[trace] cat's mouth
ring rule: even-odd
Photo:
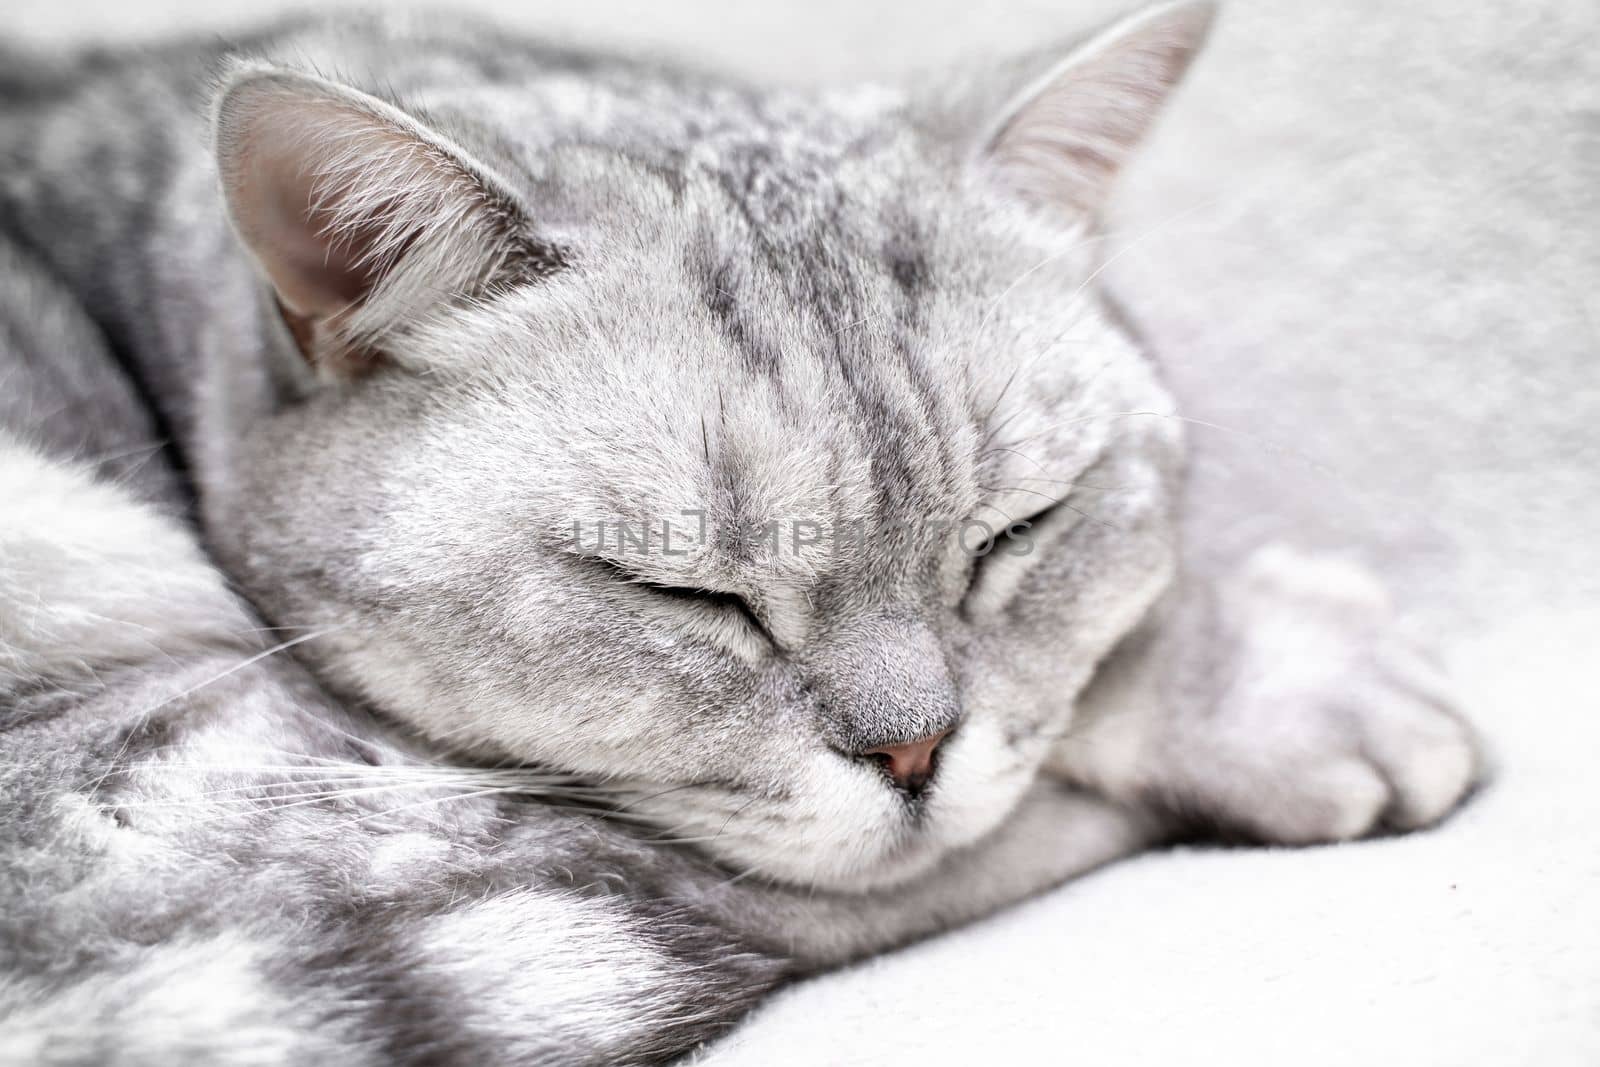
[[[988,773],[1002,767],[989,757],[982,727],[961,729],[962,745],[948,732],[916,740],[916,750],[843,755],[836,749],[819,750],[811,760],[796,762],[787,785],[769,790],[741,788],[729,782],[708,782],[657,791],[629,806],[736,874],[818,890],[861,892],[892,887],[927,873],[949,854],[988,833],[1005,817],[1032,776],[1024,773],[1017,789],[1011,788],[1012,776]]]

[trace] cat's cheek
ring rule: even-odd
[[[941,848],[950,849],[967,846],[994,829],[1013,809],[1035,779],[1038,760],[1030,745],[1019,746],[1000,716],[971,716],[941,755],[938,782],[928,804],[926,831]]]
[[[779,802],[741,801],[742,811],[707,828],[709,849],[731,867],[742,870],[753,868],[778,881],[848,891],[863,889],[894,879],[894,868],[906,866],[901,856],[910,840],[911,820],[903,802],[867,769],[820,755],[795,769],[794,784],[786,800]]]

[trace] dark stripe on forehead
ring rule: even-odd
[[[701,297],[713,320],[732,348],[742,356],[748,369],[754,372],[775,377],[780,374],[781,352],[769,339],[761,319],[764,309],[749,306],[753,298],[745,281],[745,273],[727,258],[709,263],[701,263],[698,272]]]
[[[923,303],[933,292],[925,225],[901,203],[866,205],[827,168],[810,164],[788,170],[795,161],[766,145],[753,145],[718,157],[714,177],[734,213],[743,247],[723,247],[702,271],[701,285],[707,308],[753,367],[775,375],[785,354],[759,341],[781,329],[807,348],[805,355],[832,365],[837,380],[854,400],[845,416],[857,424],[855,436],[866,454],[877,521],[903,521],[939,507],[956,475],[952,435],[961,418],[948,408],[952,383],[944,383],[922,354]],[[755,270],[776,284],[756,290],[748,283]]]
[[[930,271],[922,238],[915,224],[909,218],[892,216],[884,220],[889,230],[884,244],[883,255],[888,270],[910,309],[914,310],[930,286]]]

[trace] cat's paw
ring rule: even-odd
[[[1481,765],[1477,743],[1435,669],[1397,633],[1386,592],[1368,572],[1342,561],[1274,547],[1259,551],[1220,593],[1218,622],[1228,653],[1211,715],[1193,722],[1170,757],[1180,762],[1185,799],[1225,825],[1268,841],[1297,844],[1350,839],[1384,829],[1410,830],[1437,822],[1460,802],[1477,778]]]

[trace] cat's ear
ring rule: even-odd
[[[395,336],[449,303],[472,299],[513,269],[527,248],[527,215],[508,186],[457,145],[398,108],[356,90],[303,73],[268,67],[245,67],[227,79],[216,107],[216,151],[224,193],[235,226],[270,280],[287,324],[308,361],[334,375],[355,373],[392,348]]]
[[[1114,23],[1033,78],[992,120],[980,145],[980,160],[1005,190],[1041,207],[1095,214],[1102,210],[1117,174],[1148,131],[1170,93],[1205,40],[1216,8],[1205,0],[1182,0],[1151,7]]]

